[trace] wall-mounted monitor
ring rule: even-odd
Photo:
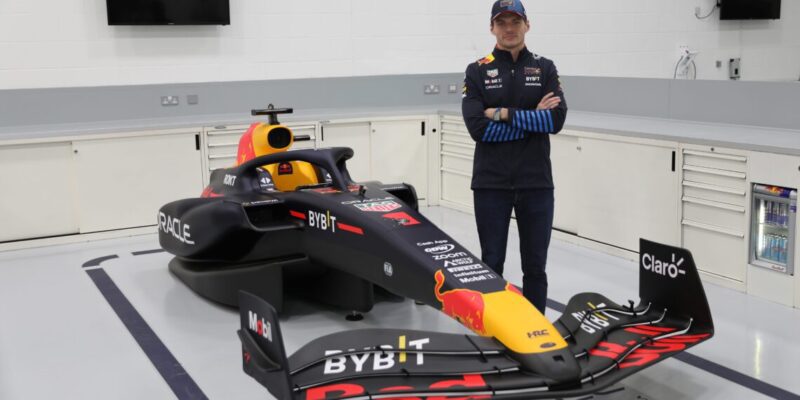
[[[230,15],[229,0],[106,0],[108,20],[108,25],[230,25]]]
[[[720,0],[721,14],[721,20],[750,20],[773,19],[780,19],[781,4],[781,0]]]

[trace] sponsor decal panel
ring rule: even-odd
[[[580,322],[581,329],[590,334],[593,334],[606,328],[611,325],[610,320],[614,320],[619,321],[619,318],[603,311],[596,312],[578,311],[571,314],[573,318]],[[599,303],[597,306],[588,301],[587,306],[593,310],[606,307],[606,303]]]
[[[442,254],[433,254],[432,256],[433,260],[438,261],[446,260],[455,258],[466,257],[468,256],[468,253],[461,251],[457,252],[450,252]]]
[[[235,182],[237,177],[234,175],[226,174],[223,181],[224,185],[233,187],[234,185],[235,187]]]
[[[711,334],[699,334],[695,335],[679,335],[654,341],[650,340],[627,356],[617,365],[621,369],[643,366],[658,361],[665,354],[669,355],[686,349],[688,345],[697,343],[707,338]],[[616,343],[608,341],[602,341],[593,349],[588,352],[593,356],[608,358],[616,361],[625,354],[636,341],[630,340],[625,343]],[[629,333],[639,335],[641,339],[647,339],[674,332],[674,328],[645,325],[632,327],[623,329]]]
[[[420,224],[420,222],[405,212],[398,212],[394,213],[389,213],[382,215],[382,217],[393,220],[402,226],[411,226]]]
[[[321,230],[326,231],[330,230],[332,233],[336,233],[336,224],[335,224],[337,217],[330,214],[330,211],[326,211],[325,213],[312,210],[308,210],[308,226]]]
[[[278,166],[278,174],[281,175],[289,175],[293,174],[293,168],[291,163],[285,162],[284,163],[280,163]]]
[[[525,86],[542,86],[541,80],[541,76],[526,76],[525,79]]]
[[[290,210],[290,215],[294,217],[300,219],[305,220],[307,219],[305,214],[304,213],[292,210]]]
[[[332,187],[326,187],[322,188],[319,188],[309,189],[315,192],[323,194],[339,193],[341,192],[337,189]],[[360,185],[356,185],[355,184],[351,185],[348,185],[348,191],[353,192],[358,192],[360,188]]]
[[[533,67],[525,67],[524,70],[524,75],[541,75],[541,68]]]
[[[191,240],[190,228],[189,224],[182,223],[180,219],[167,215],[163,212],[159,212],[158,217],[158,224],[160,230],[167,234],[171,234],[174,238],[183,243],[194,246],[195,242]]]
[[[446,244],[450,242],[446,239],[439,239],[437,240],[418,242],[416,243],[417,247],[429,247],[427,246]]]
[[[484,65],[492,63],[495,59],[494,55],[493,54],[489,54],[489,55],[478,61],[479,66],[480,65]]]
[[[389,262],[384,262],[383,269],[384,267],[384,272],[386,276],[391,277],[393,274],[393,267],[391,263]]]
[[[424,353],[415,353],[410,358],[406,352],[373,351],[355,354],[335,356],[346,351],[335,349],[337,350],[325,350],[324,355],[326,359],[323,372],[324,375],[335,375],[351,371],[356,372],[368,372],[389,370],[400,364],[409,364],[419,366],[424,365]],[[422,351],[425,345],[430,344],[430,338],[409,339],[405,334],[397,337],[397,345],[385,344],[376,347],[386,350],[401,350],[412,349],[418,351]],[[374,350],[376,346],[364,347],[363,350]],[[348,349],[347,352],[354,353],[356,349]]]
[[[370,212],[388,212],[396,210],[402,207],[401,205],[391,199],[386,201],[382,201],[365,203],[359,203],[353,205],[361,211]]]
[[[290,209],[289,213],[293,217],[306,221],[308,226],[317,229],[328,232],[335,233],[338,231],[344,231],[362,235],[364,234],[363,229],[337,221],[337,217],[331,214],[329,210],[323,211],[308,210],[307,213],[304,213]]]
[[[254,332],[260,337],[266,339],[271,342],[273,341],[272,328],[270,322],[264,319],[259,317],[255,312],[248,310],[249,329]]]
[[[371,198],[365,198],[353,200],[342,201],[341,204],[344,205],[352,205],[359,204],[376,202],[394,200],[394,198],[390,196],[389,197]]]
[[[259,200],[250,202],[242,203],[243,206],[256,206],[261,205],[274,204],[281,203],[281,201],[277,199],[266,199],[264,200]]]
[[[466,375],[448,377],[433,383],[426,388],[416,388],[409,386],[393,386],[377,390],[380,393],[405,392],[416,389],[422,391],[434,390],[441,391],[450,388],[453,390],[458,390],[466,388],[477,389],[487,388],[487,384],[481,375],[477,374],[468,374]],[[332,398],[340,398],[346,396],[352,396],[367,395],[367,389],[361,385],[350,383],[338,383],[329,385],[316,387],[309,389],[306,393],[305,400],[323,400],[334,397]],[[457,399],[470,400],[474,400],[491,399],[490,395],[474,395],[466,397],[460,397]],[[426,398],[430,400],[444,400],[452,397],[440,396],[432,396]],[[407,399],[408,400],[420,398],[398,395],[397,400]],[[371,394],[376,394],[372,390]]]
[[[442,245],[437,245],[432,247],[428,247],[423,250],[427,253],[436,255],[448,253],[454,249],[456,245],[450,244],[440,244]]]
[[[337,221],[337,225],[340,230],[349,232],[361,235],[364,235],[363,229],[347,224],[342,223]]]
[[[212,186],[207,186],[203,191],[201,195],[202,198],[212,198],[221,197],[225,196],[223,194],[215,193],[211,187]]]
[[[269,191],[274,191],[275,189],[275,185],[273,180],[272,179],[271,175],[270,175],[266,172],[262,173],[259,173],[259,186],[262,190]]]
[[[456,248],[456,246],[445,239],[420,242],[415,243],[419,247],[423,247],[423,251],[430,256],[433,261],[440,262],[449,276],[456,278],[462,283],[468,283],[496,279],[499,277],[486,266],[479,261],[475,260],[468,252]]]
[[[673,252],[671,256],[671,261],[658,260],[655,256],[648,253],[643,253],[641,257],[641,264],[645,270],[674,279],[681,275],[685,275],[686,271],[680,268],[685,260],[682,258],[676,261],[676,256]]]
[[[499,76],[499,69],[495,68],[496,69],[491,69],[486,71],[488,77],[491,78],[495,78]]]
[[[494,78],[492,79],[486,79],[484,80],[484,84],[486,89],[498,89],[503,87],[503,82],[502,78]]]
[[[485,303],[481,292],[469,289],[458,288],[442,292],[445,281],[445,276],[442,270],[438,270],[434,276],[436,284],[434,289],[436,298],[442,305],[442,312],[458,321],[465,326],[477,333],[484,335],[486,334],[483,318],[484,317]]]

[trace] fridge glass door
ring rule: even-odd
[[[793,273],[793,257],[794,229],[796,210],[796,192],[792,189],[769,187],[770,190],[761,189],[762,185],[755,185],[753,193],[753,202],[751,246],[751,264],[790,274]]]

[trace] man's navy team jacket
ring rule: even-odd
[[[463,91],[462,112],[469,133],[476,142],[471,189],[553,189],[551,168],[549,135],[560,132],[566,118],[567,108],[557,71],[552,61],[534,54],[523,47],[515,64],[509,52],[495,48],[492,54],[467,66]],[[549,110],[535,110],[541,100],[549,91],[562,98],[559,107]],[[486,108],[509,108],[509,121],[495,122],[483,115]]]

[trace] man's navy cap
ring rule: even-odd
[[[494,3],[492,10],[492,15],[491,19],[492,21],[500,15],[504,13],[513,13],[518,15],[527,21],[527,17],[525,9],[521,1],[517,0],[499,0]]]

